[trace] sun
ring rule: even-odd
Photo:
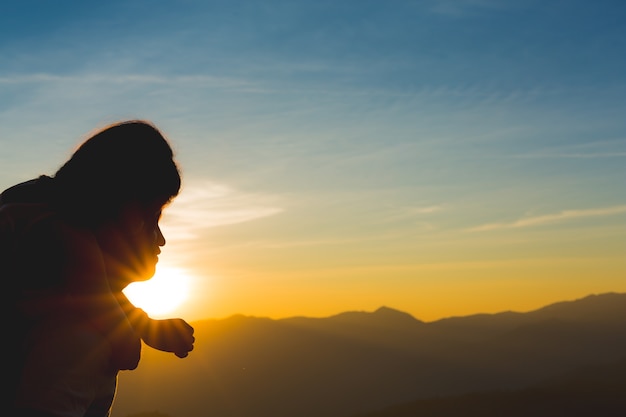
[[[190,281],[189,277],[184,270],[177,268],[159,266],[154,276],[149,280],[142,282],[136,282],[127,286],[124,292],[130,301],[137,307],[142,308],[150,317],[161,316],[171,313],[184,303],[189,298],[189,291]]]

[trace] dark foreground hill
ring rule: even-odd
[[[144,348],[142,363],[136,371],[122,373],[113,417],[120,417],[145,411],[156,410],[178,417],[344,417],[421,399],[460,396],[471,393],[494,391],[520,392],[550,379],[584,368],[622,360],[626,347],[626,294],[611,294],[589,296],[580,300],[555,304],[529,313],[508,313],[452,318],[425,324],[405,313],[384,307],[372,313],[350,312],[323,319],[297,318],[278,320],[239,316],[195,323],[197,346],[188,359],[180,360],[171,355]]]
[[[626,417],[626,355],[623,360],[578,370],[524,389],[511,391],[493,391],[467,394],[451,397],[442,397],[423,399],[373,412],[361,414],[352,417],[534,417]]]

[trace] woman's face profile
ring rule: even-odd
[[[119,279],[126,283],[150,279],[155,274],[158,256],[161,252],[161,248],[166,242],[158,223],[161,215],[161,204],[155,204],[143,205],[138,203],[132,203],[125,207],[117,219],[103,227],[99,233],[99,240],[105,259],[106,267],[111,278]]]

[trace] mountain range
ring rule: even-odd
[[[613,407],[626,416],[626,407],[619,399],[626,396],[623,372],[606,379],[607,371],[624,368],[626,361],[626,294],[607,293],[554,304],[526,313],[508,312],[449,318],[425,323],[406,313],[384,306],[373,312],[347,312],[325,318],[296,317],[278,320],[237,315],[223,319],[195,322],[196,348],[185,360],[145,347],[141,364],[135,371],[122,371],[112,417],[122,417],[154,411],[173,417],[362,417],[451,416],[540,416],[545,408],[550,416],[561,415],[553,412],[588,396],[587,406]],[[538,398],[544,400],[525,412],[521,404],[529,405]],[[500,404],[504,407],[489,414],[487,405]],[[614,415],[600,413],[563,415]],[[455,404],[464,413],[454,414]],[[477,407],[478,414],[470,414],[471,407]]]

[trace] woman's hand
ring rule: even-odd
[[[172,352],[178,357],[183,358],[187,356],[189,352],[193,350],[195,339],[193,335],[195,330],[183,319],[176,318],[172,319],[164,319],[162,320],[148,319],[148,325],[142,329],[141,336],[144,342],[150,346],[161,351]]]

